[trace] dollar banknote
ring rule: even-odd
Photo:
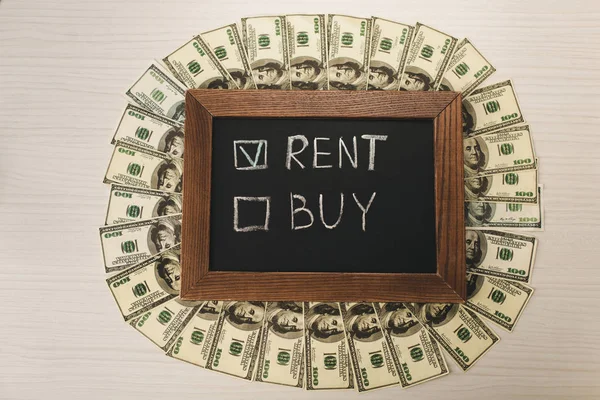
[[[340,309],[338,303],[306,302],[303,305],[304,321],[305,325],[304,334],[306,378],[306,390],[350,389],[354,387],[353,379]]]
[[[187,88],[214,89],[232,89],[237,88],[237,86],[223,66],[219,62],[208,45],[200,36],[196,36],[163,59],[163,60],[174,76],[178,78]]]
[[[257,362],[255,381],[265,382],[297,387],[303,387],[303,373],[304,369],[303,362],[303,343],[304,321],[302,303],[298,302],[268,302],[266,310],[266,314]]]
[[[538,177],[537,170],[529,170],[482,176],[475,176],[465,179],[465,201],[472,201],[477,200],[489,202],[506,202],[529,203],[537,203],[538,198],[537,195]]]
[[[215,336],[215,340],[210,350],[206,368],[242,378],[248,380],[252,380],[263,329],[263,323],[265,316],[265,303],[254,301],[231,301],[224,304],[218,319]]]
[[[463,139],[464,164],[465,178],[468,178],[479,175],[488,175],[509,172],[536,169],[536,160],[530,130],[528,125],[512,127],[475,137],[467,138]]]
[[[104,179],[104,183],[115,183],[142,188],[153,189],[168,192],[174,192],[181,193],[183,184],[183,159],[169,156],[167,154],[126,143],[117,141],[113,150],[113,153]]]
[[[477,230],[467,229],[465,233],[466,255],[467,271],[473,273],[527,283],[531,282],[532,271],[535,259],[537,244],[537,238],[530,236],[502,231],[488,230]]]
[[[290,68],[291,86],[292,90],[320,90],[327,89],[327,35],[324,14],[294,14],[296,15],[286,15],[288,40],[288,46],[290,57]]]
[[[115,275],[109,277],[106,281],[124,319],[128,321],[178,296],[180,289],[180,282],[181,270],[179,245],[166,251],[155,255]]]
[[[262,17],[241,18],[242,28],[243,42],[246,48],[253,76],[258,89],[280,89],[289,90],[291,85],[290,78],[290,72],[289,53],[287,47],[287,29],[286,18],[283,16],[266,16]]]
[[[502,279],[467,273],[467,300],[465,307],[473,311],[498,325],[507,331],[512,332],[517,322],[535,289],[523,284]]]
[[[183,157],[184,143],[184,137],[182,124],[152,113],[146,110],[128,103],[111,142],[112,145],[119,141],[125,142],[166,153],[174,157]]]
[[[463,98],[462,110],[463,124],[463,136],[467,137],[471,137],[524,123],[524,118],[521,111],[512,82],[508,80],[477,89],[467,96]]]
[[[178,214],[182,213],[182,198],[181,194],[163,192],[120,185],[116,184],[111,184],[109,199],[105,224],[108,225],[143,220],[162,216]]]
[[[215,337],[216,329],[219,315],[223,305],[223,301],[208,301],[199,309],[184,329],[179,335],[174,345],[167,351],[167,355],[190,363],[205,368],[210,350]]]
[[[369,61],[368,76],[368,83],[367,90],[398,90],[399,86],[400,78],[403,74],[414,32],[414,27],[412,26],[380,18],[372,17],[371,53]]]
[[[457,44],[455,53],[449,63],[438,90],[462,92],[463,97],[468,95],[480,85],[485,80],[497,70],[491,64],[473,45],[469,40],[465,38]]]
[[[178,337],[178,336],[195,314],[204,302],[198,302],[184,301],[176,297],[149,310],[136,319],[130,322],[131,325],[164,351],[168,350]]]
[[[232,79],[239,89],[255,89],[256,87],[247,56],[236,23],[199,34],[210,47],[220,63],[227,71]]]
[[[437,90],[442,81],[445,72],[455,50],[457,39],[449,35],[425,25],[417,23],[415,30],[414,38],[410,47],[406,66],[403,74],[400,80],[400,90],[415,91],[430,91]]]
[[[142,107],[158,115],[164,116],[172,120],[183,122],[185,118],[185,87],[178,83],[176,78],[156,63],[152,63],[144,73],[133,85],[126,93],[126,96]]]
[[[509,203],[495,203],[479,201],[473,201],[465,202],[465,226],[475,229],[496,228],[527,230],[543,230],[543,203],[542,205],[543,194],[542,187],[538,186],[538,204]]]
[[[391,349],[391,353],[398,368],[401,386],[405,388],[447,375],[449,371],[442,353],[438,345],[403,303],[374,303],[375,308],[382,328],[383,335]]]
[[[328,84],[329,90],[366,90],[368,75],[368,61],[370,53],[371,19],[341,15],[330,14],[328,21]]]
[[[128,266],[135,264],[180,243],[181,229],[181,214],[172,216],[168,216],[140,221],[104,226],[99,229],[106,273],[123,269]]]
[[[406,307],[412,312],[429,333],[451,356],[463,371],[467,371],[493,346],[499,342],[500,338],[475,314],[460,304],[430,303],[405,303]]]
[[[393,359],[390,347],[384,338],[380,324],[374,307],[372,303],[359,302],[361,303],[339,303],[342,315],[347,342],[357,390],[362,392],[400,384],[398,368]]]

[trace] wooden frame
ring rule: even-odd
[[[347,301],[464,302],[466,297],[466,270],[464,236],[464,208],[461,94],[454,92],[443,92],[325,91],[207,90],[188,90],[186,98],[185,148],[182,241],[182,277],[181,298],[190,300]],[[212,117],[252,117],[396,119],[428,119],[434,121],[435,197],[435,212],[437,263],[437,273],[427,274],[353,273],[335,273],[237,272],[209,271],[210,210],[212,150]]]

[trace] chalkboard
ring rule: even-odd
[[[233,90],[194,90],[186,93],[185,148],[181,253],[181,298],[186,300],[353,301],[464,302],[466,295],[466,271],[464,237],[464,205],[461,94],[453,92],[436,92]]]
[[[434,273],[436,269],[433,137],[433,122],[429,120],[412,120],[261,118],[214,118],[213,122],[212,167],[211,218],[209,270],[213,271]],[[365,209],[373,195],[373,201],[365,214],[356,201]]]

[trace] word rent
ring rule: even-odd
[[[359,169],[359,162],[357,146],[358,140],[357,136],[353,136],[351,140],[346,141],[341,136],[337,142],[337,158],[330,152],[324,150],[323,146],[325,142],[331,142],[332,138],[322,137],[315,137],[312,141],[312,145],[307,137],[303,135],[288,136],[285,163],[285,170],[299,169],[307,169],[348,168]],[[339,203],[339,210],[336,218],[325,217],[324,206],[324,194],[318,194],[318,211],[310,210],[306,197],[301,194],[289,192],[290,230],[300,230],[309,228],[319,221],[326,229],[334,229],[341,223],[347,203],[351,203],[360,210],[362,218],[359,225],[365,232],[367,225],[367,215],[376,197],[376,192],[372,192],[369,197],[362,198],[356,193],[351,193],[349,197],[340,192]],[[236,232],[268,231],[271,217],[271,196],[234,196],[233,201],[233,227]],[[268,168],[268,159],[267,154],[268,144],[267,140],[237,140],[233,142],[234,167],[238,170],[263,170]],[[240,204],[245,203],[262,203],[264,207],[264,221],[253,225],[241,225],[240,220]],[[360,136],[360,140],[368,141],[369,151],[368,161],[365,166],[368,171],[374,171],[376,164],[376,154],[377,142],[383,142],[387,141],[387,135],[376,135],[366,134]],[[312,163],[302,162],[300,156],[312,152]],[[297,218],[301,218],[304,223],[299,223]]]

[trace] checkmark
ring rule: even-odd
[[[237,170],[258,170],[267,168],[267,140],[238,140],[234,141],[234,165]],[[238,148],[245,158],[238,159]],[[250,155],[254,150],[254,158]],[[264,148],[264,155],[262,158],[263,153]]]

